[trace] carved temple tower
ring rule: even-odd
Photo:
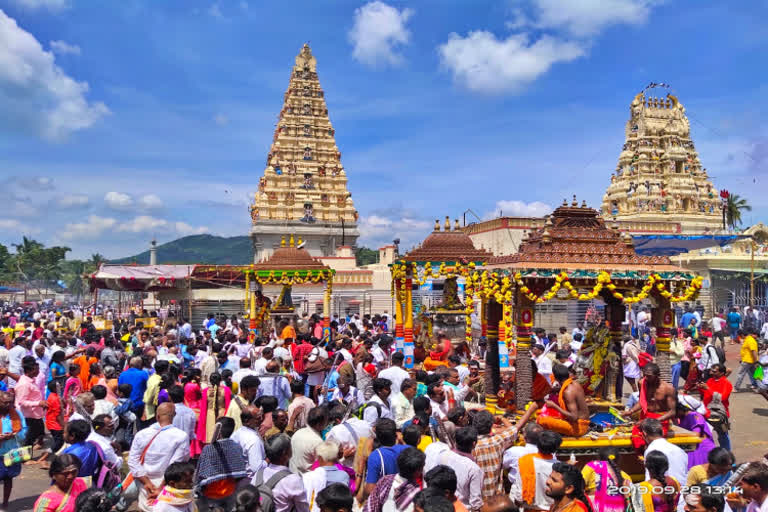
[[[625,129],[625,142],[619,157],[617,168],[611,176],[611,183],[603,197],[602,214],[605,218],[630,221],[664,221],[680,223],[682,233],[700,233],[722,230],[722,218],[721,201],[718,192],[708,178],[707,171],[702,166],[690,135],[690,124],[683,106],[674,95],[668,94],[663,98],[646,96],[645,91],[636,96],[630,105],[630,116]]]
[[[341,153],[336,144],[323,91],[318,80],[316,60],[306,43],[296,58],[266,163],[266,167],[250,210],[252,222],[251,235],[254,246],[254,258],[257,262],[269,257],[280,244],[281,236],[294,233],[305,241],[305,247],[312,256],[332,256],[340,245],[354,246],[359,235],[357,227],[358,215],[347,187],[346,173],[341,163]]]

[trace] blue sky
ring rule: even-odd
[[[154,235],[162,242],[199,231],[228,236],[248,233],[247,205],[261,175],[293,61],[304,41],[311,43],[355,204],[361,214],[362,244],[374,247],[400,237],[407,247],[427,235],[435,218],[458,217],[468,208],[482,216],[543,213],[573,193],[597,208],[616,164],[632,97],[651,81],[670,83],[689,113],[694,142],[715,184],[747,198],[755,209],[744,217],[747,223],[768,220],[767,31],[768,3],[762,0],[742,3],[642,0],[424,0],[411,2],[180,0],[0,0],[0,204],[0,243],[11,243],[26,234],[49,244],[68,244],[77,258],[97,251],[114,258],[143,251]]]

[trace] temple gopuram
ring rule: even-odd
[[[252,222],[251,235],[254,246],[254,261],[259,262],[268,257],[280,244],[281,236],[289,233],[302,237],[306,248],[312,256],[334,256],[338,247],[354,246],[359,235],[357,227],[358,215],[347,187],[346,173],[341,161],[341,154],[334,138],[335,132],[330,121],[324,93],[318,80],[316,59],[306,43],[296,58],[278,119],[271,147],[266,159],[266,166],[250,209]]]
[[[607,218],[632,221],[673,221],[680,224],[681,232],[698,234],[723,230],[720,195],[708,178],[707,171],[702,165],[691,138],[690,125],[683,106],[675,96],[668,94],[663,98],[647,96],[644,90],[635,97],[630,106],[630,118],[625,125],[625,140],[615,172],[611,176],[611,182],[603,198],[602,215]]]
[[[631,99],[629,118],[625,125],[625,141],[618,158],[618,163],[610,178],[610,183],[603,197],[600,214],[609,223],[628,235],[688,236],[729,234],[724,231],[720,192],[711,181],[695,149],[685,108],[676,96],[653,97],[650,91],[659,90],[658,84],[652,84]],[[741,234],[752,238],[744,238],[725,245],[692,250],[670,257],[673,264],[692,270],[704,278],[704,287],[694,305],[708,314],[734,304],[744,306],[753,301],[757,306],[768,306],[768,229],[760,222],[743,229]],[[546,217],[501,217],[472,224],[463,228],[477,247],[488,249],[497,257],[516,253],[528,234],[545,227]],[[570,324],[583,317],[584,310],[553,303],[547,313],[553,322],[548,327]]]

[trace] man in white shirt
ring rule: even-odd
[[[322,407],[316,407],[309,411],[307,421],[307,425],[295,432],[291,439],[291,455],[289,467],[295,473],[302,474],[307,472],[316,459],[315,454],[315,448],[323,442],[322,433],[328,423],[328,418],[327,409]]]
[[[386,418],[394,420],[391,410],[391,404],[389,397],[391,394],[391,384],[389,380],[380,378],[375,378],[372,383],[374,394],[367,403],[363,413],[363,418],[372,428],[379,419]]]
[[[239,386],[240,381],[246,376],[250,375],[254,375],[259,376],[257,371],[251,369],[251,361],[246,357],[244,357],[239,360],[239,369],[233,373],[232,382]]]
[[[25,338],[18,337],[14,342],[14,346],[9,350],[8,359],[8,371],[17,375],[22,375],[22,360],[25,356],[30,355],[28,347],[29,343]],[[9,386],[13,388],[17,382],[9,377],[8,378]]]
[[[369,423],[363,420],[351,416],[345,420],[346,412],[346,408],[341,405],[336,405],[331,408],[329,412],[329,421],[333,425],[326,436],[326,440],[337,441],[344,451],[350,450],[356,450],[360,439],[373,437],[373,432]],[[354,457],[354,451],[351,456],[345,458],[340,461],[349,467],[353,467]]]
[[[429,398],[432,411],[432,417],[439,421],[447,418],[448,406],[448,401],[445,395],[445,391],[443,387],[440,383],[431,383],[427,389],[427,397]]]
[[[272,347],[264,347],[261,353],[261,357],[255,360],[252,366],[253,369],[259,377],[266,373],[266,367],[268,363],[272,360],[274,352]]]
[[[187,461],[190,457],[190,443],[188,435],[171,424],[175,414],[175,407],[173,403],[167,402],[159,405],[156,411],[156,423],[138,432],[135,437],[131,446],[128,462],[129,469],[133,475],[139,490],[138,507],[143,512],[151,512],[153,502],[159,493],[165,470],[171,463]]]
[[[725,348],[725,332],[727,327],[727,323],[723,317],[722,313],[718,313],[713,317],[711,321],[713,334],[713,341],[716,343],[719,339],[720,344],[723,349]]]
[[[196,435],[197,417],[194,411],[183,403],[184,397],[183,388],[176,384],[167,390],[170,399],[174,404],[176,413],[172,422],[173,426],[185,432],[191,440],[196,439]]]
[[[576,325],[576,329],[575,327],[572,332],[572,336],[575,336],[577,333],[581,335],[583,340],[583,338],[585,334],[584,326],[584,322],[582,321],[578,321]]]
[[[659,451],[665,454],[669,463],[669,468],[666,475],[671,476],[679,482],[687,482],[688,464],[688,456],[686,452],[679,447],[667,441],[664,437],[661,423],[655,419],[646,418],[640,425],[641,431],[647,445],[644,454],[645,457],[652,451]],[[646,481],[650,476],[646,470]]]
[[[437,469],[433,468],[427,469],[425,461],[425,480],[430,487],[430,481],[441,471],[449,471],[439,466],[445,466],[451,469],[456,476],[456,484],[455,496],[467,510],[478,511],[483,507],[482,488],[484,475],[483,471],[476,462],[472,454],[477,442],[478,434],[474,427],[462,427],[457,430],[455,434],[456,449],[443,451],[436,456]]]
[[[342,341],[342,347],[339,353],[341,353],[343,357],[350,365],[354,365],[353,357],[350,351],[352,347],[352,340],[349,338],[344,338]]]
[[[389,380],[391,383],[391,389],[395,392],[399,392],[402,381],[411,377],[409,373],[402,368],[404,361],[404,354],[401,352],[395,352],[391,357],[391,366],[379,372],[378,377]]]
[[[111,441],[115,428],[116,424],[108,414],[99,414],[94,417],[92,421],[92,430],[86,441],[91,441],[95,443],[100,447],[106,461],[113,465],[118,471],[122,466],[123,460],[116,453]]]
[[[545,353],[545,346],[536,343],[531,350],[534,357],[532,358],[536,363],[538,372],[550,382],[553,380],[551,378],[552,374],[552,362]]]
[[[508,469],[509,473],[508,477],[513,487],[512,493],[516,493],[520,492],[520,488],[518,464],[520,457],[533,453],[537,453],[538,449],[536,444],[539,434],[544,430],[541,426],[535,423],[529,423],[524,427],[523,436],[526,443],[522,446],[512,446],[504,452],[502,464],[503,468]]]
[[[255,406],[247,406],[241,414],[242,426],[234,432],[230,439],[238,443],[242,449],[244,455],[248,461],[247,466],[249,475],[253,476],[266,465],[264,444],[258,430],[263,420],[263,414],[260,408]]]
[[[417,388],[417,384],[415,380],[409,378],[402,381],[399,392],[390,397],[390,401],[392,405],[392,412],[398,430],[402,428],[403,424],[407,421],[413,419],[415,413],[413,405],[413,400],[416,394]]]
[[[309,512],[309,505],[301,476],[290,471],[288,466],[291,455],[291,439],[285,434],[279,434],[268,439],[265,444],[265,451],[269,463],[254,476],[251,483],[258,488],[263,483],[272,488],[275,512]]]

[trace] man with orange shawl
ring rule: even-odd
[[[544,428],[567,436],[580,437],[586,434],[589,426],[589,412],[582,386],[571,377],[569,370],[566,366],[558,364],[553,367],[553,374],[560,386],[557,403],[551,400],[546,401],[545,409],[541,411],[537,418],[536,422]]]
[[[623,412],[621,416],[628,417],[640,411],[640,420],[648,418],[658,419],[662,425],[664,435],[667,435],[670,420],[675,414],[677,397],[674,389],[670,383],[662,382],[660,378],[660,370],[658,365],[654,363],[647,363],[643,368],[643,377],[640,381],[639,390],[639,399],[636,405],[630,409]],[[633,446],[638,453],[643,453],[646,444],[637,422],[633,428],[631,436]]]
[[[429,356],[424,361],[424,369],[427,371],[433,371],[440,366],[448,366],[448,357],[453,354],[453,347],[450,339],[445,334],[439,334],[437,340],[439,346],[435,347],[439,350],[429,352]]]

